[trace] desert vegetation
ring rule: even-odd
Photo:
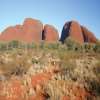
[[[8,43],[6,43],[0,42],[0,100],[98,100],[100,99],[100,41],[95,44],[87,44],[89,43],[84,44],[80,44],[74,41],[74,40],[69,39],[65,41],[65,44],[61,44],[60,42],[54,43],[47,43],[43,42],[40,44],[33,44],[35,43],[29,44],[23,43],[15,40]],[[19,98],[20,95],[20,99]]]

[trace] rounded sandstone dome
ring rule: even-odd
[[[46,24],[44,27],[42,38],[44,40],[48,42],[55,42],[59,40],[59,34],[57,30],[54,26]]]

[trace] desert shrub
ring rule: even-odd
[[[94,50],[95,44],[89,43],[84,43],[82,46],[82,51],[85,52],[91,52],[91,54]]]
[[[99,77],[100,79],[100,61],[98,61],[93,69],[94,72],[98,79]]]
[[[58,49],[59,47],[59,43],[46,43],[42,44],[43,46],[42,47],[49,49]]]
[[[18,49],[16,48],[21,49],[26,49],[26,50],[30,49],[37,48],[37,45],[36,44],[32,42],[33,43],[27,43],[15,40],[11,41],[7,43],[8,45],[8,49],[12,50],[13,48]]]
[[[58,43],[53,43],[55,44],[50,44],[49,47],[53,49],[58,49],[59,45]]]
[[[8,66],[4,66],[7,68],[3,68],[3,70],[5,73],[4,74],[9,76],[14,75],[22,75],[24,72],[24,68],[21,66],[22,67],[16,66],[13,64],[9,64]],[[13,65],[13,66],[12,67],[12,65]]]
[[[68,60],[69,61],[64,62],[66,61],[63,62],[62,60],[61,64],[60,69],[61,67],[61,73],[58,73],[58,78],[60,75],[61,79],[62,80],[70,80],[70,79],[74,81],[78,80],[77,79],[76,74],[75,76],[74,70],[76,67],[76,63],[73,59],[72,61]]]
[[[65,61],[65,62],[71,59],[75,59],[80,58],[81,54],[82,53],[78,52],[77,53],[74,51],[68,51],[64,50],[60,52],[58,50],[58,57],[62,60],[60,61]]]
[[[8,44],[3,42],[0,42],[0,50],[3,51],[8,49]]]
[[[100,41],[99,41],[95,44],[94,51],[100,53]]]
[[[95,52],[93,51],[97,52],[100,52],[100,42],[98,42],[95,44],[91,43],[87,43],[81,44],[71,38],[67,38],[64,43],[65,43],[66,46],[68,50],[76,51],[83,52]]]
[[[68,50],[65,44],[63,44],[59,43],[59,48],[56,50],[59,52],[66,52]]]
[[[44,49],[45,47],[45,42],[43,41],[42,40],[39,46],[40,49]]]
[[[53,80],[50,81],[45,85],[43,89],[45,92],[46,93],[47,93],[49,97],[48,100],[60,100],[63,94],[61,89],[61,85],[59,81],[51,81]]]
[[[8,46],[10,47],[8,48],[18,48],[20,43],[20,42],[16,40],[12,40],[14,41],[9,42]]]
[[[87,83],[87,87],[86,88],[90,91],[96,95],[100,96],[100,82],[96,80],[92,79],[88,79],[86,83]]]
[[[74,60],[70,60],[64,61],[62,59],[61,64],[61,69],[66,69],[71,70],[76,67],[76,64]]]
[[[11,54],[9,58],[6,59],[12,59],[7,61],[0,59],[1,64],[0,62],[0,70],[2,70],[7,77],[7,75],[10,76],[14,74],[15,75],[22,75],[27,72],[27,71],[30,67],[32,63],[31,62],[27,62],[29,61],[29,57],[26,55],[22,55],[22,54],[21,52],[21,57],[19,54],[20,58],[21,59],[17,58],[17,56],[18,54],[15,52]]]
[[[64,43],[66,44],[64,45],[66,45],[68,50],[78,51],[82,48],[81,47],[80,43],[79,43],[71,38],[67,38]]]
[[[33,42],[28,44],[27,43],[27,48],[30,49],[34,49],[38,47],[38,45]]]
[[[76,63],[75,59],[79,56],[80,56],[78,53],[72,52],[67,51],[67,54],[66,51],[62,52],[58,52],[59,57],[60,59],[59,66],[61,70],[61,73],[58,73],[56,77],[56,79],[60,79],[59,78],[62,80],[64,79],[65,80],[70,79],[74,80],[75,78],[76,77],[74,73],[74,69],[76,68]],[[75,76],[75,77],[74,78],[74,76]]]
[[[33,58],[32,59],[32,63],[34,64],[38,64],[39,61],[37,59]]]

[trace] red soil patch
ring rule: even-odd
[[[95,100],[95,97],[89,92],[83,88],[79,87],[80,86],[76,86],[72,85],[74,86],[68,88],[69,90],[70,96],[63,96],[61,100],[86,100],[86,98],[92,98],[92,100]]]
[[[33,88],[34,87],[39,84],[40,85],[44,84],[44,83],[50,79],[52,75],[51,73],[40,73],[40,74],[33,76],[32,76],[31,80]]]

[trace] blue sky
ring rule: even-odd
[[[0,0],[0,32],[1,32],[7,27],[11,25],[14,25],[22,23],[25,20],[23,19],[29,17],[41,20],[44,24],[51,24],[55,26],[61,34],[61,32],[62,28],[65,22],[72,20],[76,20],[80,23],[85,26],[89,29],[100,39],[100,0]]]

